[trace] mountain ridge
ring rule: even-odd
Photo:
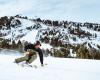
[[[27,41],[29,41],[27,42],[33,43],[37,40],[39,40],[43,43],[48,44],[52,46],[54,48],[58,47],[57,49],[64,47],[68,49],[68,54],[64,54],[68,56],[71,51],[71,49],[76,50],[80,47],[82,46],[90,51],[91,51],[92,48],[93,53],[96,49],[98,54],[100,52],[98,52],[100,48],[99,41],[100,43],[100,31],[99,33],[100,29],[100,24],[95,23],[91,23],[85,22],[87,23],[81,23],[69,21],[61,21],[45,20],[41,20],[40,18],[34,19],[28,19],[28,17],[23,17],[19,15],[15,15],[17,16],[6,18],[8,17],[4,17],[3,20],[6,22],[5,27],[3,25],[1,29],[1,33],[0,34],[6,33],[6,35],[1,35],[1,38],[6,39],[8,39],[10,43],[13,41],[18,42],[19,40],[24,41],[22,40]],[[7,18],[9,23],[9,20],[12,20],[10,21],[9,30],[7,27],[6,29],[7,25]],[[89,55],[91,54],[90,52]],[[30,38],[29,36],[30,34]],[[75,51],[74,53],[76,53]],[[76,48],[73,48],[74,47]]]

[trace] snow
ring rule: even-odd
[[[92,47],[95,47],[93,48],[98,49],[97,46],[98,44],[99,46],[100,40],[100,32],[96,31],[93,30],[85,27],[82,27],[80,28],[86,32],[90,32],[92,35],[96,34],[97,35],[96,39],[93,35],[91,38],[91,40],[88,39],[88,37],[83,38],[79,38],[77,35],[71,34],[69,32],[67,28],[66,29],[61,27],[62,28],[54,28],[47,26],[49,25],[45,25],[41,23],[40,22],[41,27],[39,29],[35,29],[31,30],[32,31],[25,29],[28,27],[36,25],[36,23],[32,21],[27,19],[16,18],[14,19],[18,19],[20,20],[22,24],[21,27],[15,28],[11,28],[11,31],[7,30],[3,30],[5,31],[1,30],[2,34],[3,32],[8,34],[7,36],[3,36],[3,38],[8,39],[15,40],[16,42],[16,44],[19,40],[23,41],[27,41],[31,43],[33,43],[37,40],[40,40],[41,35],[42,37],[46,36],[42,34],[43,32],[52,30],[59,31],[62,36],[59,37],[61,37],[60,41],[61,40],[65,42],[69,42],[71,44],[81,44],[85,42],[90,43],[91,43]],[[51,45],[43,44],[42,48],[47,49],[46,47],[49,46],[49,48],[49,49],[53,47],[50,46]],[[51,35],[47,36],[51,38],[53,37],[56,37],[60,34],[58,33],[59,34],[54,35],[56,36]],[[76,27],[74,26],[72,26],[72,29]],[[73,40],[74,37],[76,40]],[[66,38],[67,37],[69,38]]]
[[[6,33],[8,34],[8,35],[3,38],[8,39],[18,40],[17,41],[20,39],[18,38],[20,35],[24,35],[30,32],[30,31],[26,29],[28,27],[36,25],[35,24],[33,21],[25,19],[18,18],[14,18],[20,20],[22,24],[21,23],[21,27],[13,28],[12,27],[10,33],[8,30],[4,30],[4,32],[3,30],[1,31]],[[8,33],[9,32],[9,34]]]
[[[15,54],[11,55],[11,54],[10,55],[0,54],[0,80],[100,80],[100,69],[99,71],[100,66],[100,62],[99,60],[95,60],[81,59],[74,59],[62,58],[46,57],[44,59],[44,63],[45,63],[49,64],[43,67],[40,67],[39,59],[38,58],[31,64],[34,64],[38,66],[38,68],[37,69],[33,68],[25,67],[18,66],[17,64],[13,63],[14,59],[20,57],[24,55]],[[12,52],[7,51],[9,52],[7,53],[11,53]]]
[[[23,28],[28,27],[36,24],[32,21],[25,19],[17,18],[15,19],[19,19],[21,21]]]
[[[21,41],[27,41],[33,43],[36,41],[36,37],[38,30],[33,30],[28,33],[27,34],[27,35],[21,38]]]
[[[41,49],[51,49],[53,47],[49,44],[42,43],[41,45]]]

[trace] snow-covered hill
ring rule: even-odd
[[[68,21],[61,21],[47,20],[43,20],[39,18],[35,19],[28,19],[27,17],[23,17],[19,15],[17,15],[12,17],[13,16],[6,18],[8,17],[1,18],[1,29],[0,29],[1,48],[5,47],[5,43],[7,43],[7,47],[9,47],[8,44],[10,42],[16,44],[12,41],[19,42],[20,44],[19,39],[23,44],[25,40],[26,41],[32,43],[33,43],[37,40],[41,41],[43,45],[42,44],[41,48],[46,49],[52,49],[50,48],[57,49],[62,49],[60,48],[64,47],[67,49],[65,50],[67,54],[66,53],[65,57],[71,56],[72,52],[74,54],[78,53],[77,51],[80,51],[77,49],[82,49],[84,48],[79,48],[84,46],[87,49],[85,53],[87,53],[88,57],[95,59],[94,58],[93,56],[95,55],[95,58],[98,59],[99,59],[100,47],[100,24],[96,23],[87,23],[89,22],[83,23]],[[8,42],[6,41],[5,40],[3,44],[3,40],[1,38],[9,40],[8,41]],[[19,48],[17,44],[16,47],[15,45],[16,49]],[[52,54],[52,50],[50,50],[50,54]],[[10,22],[9,26],[8,23],[8,22]],[[79,55],[81,55],[80,52],[79,53]],[[5,21],[2,22],[2,20],[3,20]],[[64,51],[63,48],[62,51]],[[54,50],[53,51],[54,53]]]
[[[37,26],[35,26],[37,24],[27,19],[15,18],[11,22],[10,25],[11,28],[10,29],[3,29],[3,30],[0,30],[1,33],[3,34],[7,34],[4,36],[1,37],[5,39],[17,40],[17,41],[28,33],[30,33],[31,30],[32,30],[32,28],[37,28]],[[16,27],[12,27],[11,25],[15,23],[15,20],[19,20],[21,23],[20,25],[18,25]],[[35,38],[36,33],[35,34],[33,34]],[[29,38],[30,38],[30,35]],[[15,25],[14,25],[15,26]],[[36,29],[35,29],[36,30]],[[34,32],[34,31],[33,31]],[[31,35],[32,36],[32,35]]]
[[[0,80],[23,80],[21,79],[26,80],[42,80],[40,79],[45,80],[100,80],[100,69],[99,71],[100,65],[100,61],[96,60],[92,60],[84,59],[85,60],[79,59],[72,59],[62,58],[46,57],[44,59],[44,63],[45,63],[49,64],[43,67],[40,67],[39,59],[38,58],[31,64],[35,65],[34,64],[38,66],[38,68],[34,69],[36,68],[24,67],[18,66],[17,64],[13,63],[14,59],[20,57],[24,55],[17,54],[17,53],[13,51],[12,52],[7,51],[10,55],[6,54],[7,55],[3,54],[5,51],[3,51],[1,55],[0,53]]]
[[[33,42],[37,39],[39,40],[40,38],[44,38],[46,37],[51,39],[54,38],[58,38],[59,36],[59,40],[69,43],[76,44],[85,43],[83,42],[91,43],[95,43],[96,45],[100,45],[98,44],[100,41],[100,34],[99,30],[100,25],[95,23],[86,23],[71,22],[65,21],[66,22],[60,21],[55,21],[55,22],[52,20],[45,20],[44,22],[36,21],[28,19],[19,18],[15,17],[12,18],[15,18],[11,21],[10,26],[12,28],[8,29],[5,28],[6,26],[2,29],[0,30],[0,34],[2,34],[1,37],[2,38],[13,40],[22,40],[20,41],[24,40],[29,42]],[[19,20],[20,23],[21,24],[16,26],[15,23],[16,25],[16,20]],[[57,25],[60,27],[55,27],[55,25]],[[91,24],[92,24],[92,28],[88,28],[90,27],[89,26],[91,27]],[[13,25],[16,27],[11,26]]]

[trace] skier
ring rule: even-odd
[[[15,59],[15,63],[19,63],[23,61],[26,61],[26,64],[31,64],[37,57],[37,53],[38,53],[40,60],[41,66],[43,66],[43,54],[41,48],[40,50],[41,43],[38,41],[37,40],[35,44],[27,44],[29,45],[25,46],[25,49],[26,53],[25,51],[26,55],[23,57],[22,57]]]

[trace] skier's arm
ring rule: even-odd
[[[38,52],[41,64],[43,64],[43,54],[41,49],[40,48],[37,50]]]

